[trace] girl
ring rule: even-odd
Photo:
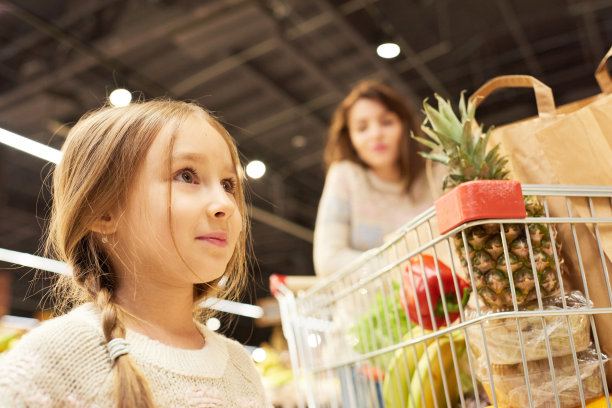
[[[0,363],[0,406],[73,407],[260,407],[265,405],[262,384],[250,356],[240,344],[209,330],[194,319],[199,304],[205,297],[236,297],[245,284],[245,247],[247,222],[241,170],[235,146],[225,129],[202,108],[188,103],[158,100],[121,107],[107,107],[85,116],[73,127],[64,146],[63,157],[53,174],[53,203],[47,247],[56,258],[67,262],[72,270],[70,296],[63,306],[81,304],[68,313],[43,324],[26,335]]]
[[[380,83],[373,81],[363,81],[357,85],[341,103],[334,114],[329,131],[329,137],[325,152],[327,175],[317,217],[314,236],[314,263],[316,274],[327,275],[341,268],[367,250],[381,245],[385,235],[393,231],[429,207],[440,192],[428,183],[424,173],[424,161],[417,153],[417,144],[409,135],[410,130],[418,133],[419,124],[416,116],[397,93]]]

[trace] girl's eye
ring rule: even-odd
[[[236,192],[237,182],[234,178],[228,178],[230,179],[226,179],[222,180],[222,185],[225,191],[229,193],[233,194]]]
[[[190,184],[194,184],[195,182],[195,177],[196,175],[195,170],[187,168],[182,170],[178,173],[178,174],[176,178],[179,182],[180,181]]]

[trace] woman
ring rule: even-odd
[[[314,260],[315,270],[318,275],[328,275],[345,266],[365,251],[383,244],[384,236],[398,228],[429,207],[441,191],[429,186],[442,184],[429,183],[425,173],[425,160],[417,154],[417,144],[410,136],[411,131],[416,133],[419,128],[419,120],[399,94],[379,82],[368,80],[358,84],[339,105],[333,117],[325,153],[327,172],[325,185],[319,206],[314,237]]]

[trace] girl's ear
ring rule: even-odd
[[[112,234],[116,231],[117,227],[117,217],[110,214],[105,214],[99,218],[94,221],[89,229],[95,232],[106,235]]]

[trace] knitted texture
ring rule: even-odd
[[[0,359],[0,407],[113,407],[113,386],[110,355],[102,332],[99,312],[93,304],[85,304],[67,314],[44,323],[24,336],[14,348]],[[132,357],[147,379],[157,407],[190,407],[197,408],[236,407],[257,408],[266,406],[264,392],[260,377],[249,355],[242,345],[208,329],[202,325],[197,325],[206,338],[206,344],[201,350],[188,350],[171,347],[129,330],[126,336]]]
[[[318,211],[314,236],[314,264],[317,275],[328,275],[347,265],[365,251],[382,245],[384,237],[397,229],[431,206],[439,191],[432,192],[424,175],[413,183],[409,192],[405,192],[403,184],[384,181],[379,178],[369,169],[350,161],[341,161],[332,164],[328,171]],[[434,166],[434,179],[440,177],[438,168]]]

